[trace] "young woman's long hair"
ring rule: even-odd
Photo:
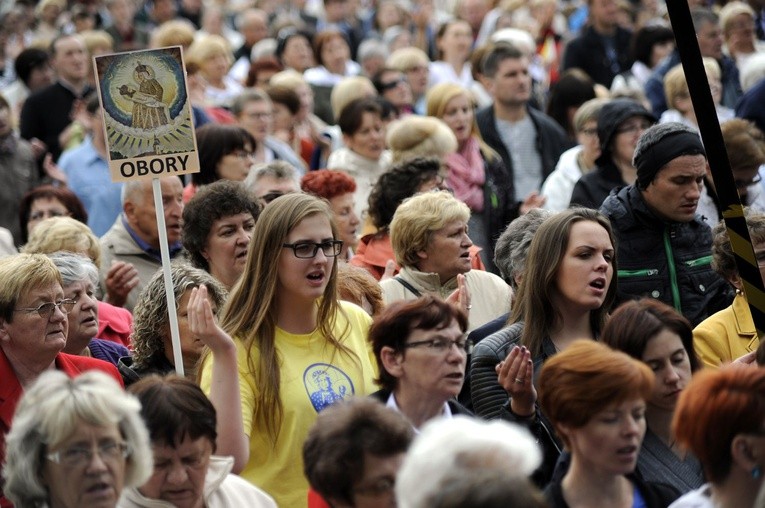
[[[317,214],[324,215],[331,224],[333,238],[339,237],[331,210],[325,201],[306,194],[289,194],[276,199],[265,208],[260,216],[253,232],[253,240],[244,273],[232,290],[229,298],[221,314],[221,327],[235,339],[243,342],[247,352],[249,373],[254,376],[258,390],[255,402],[255,421],[264,424],[268,434],[275,445],[284,412],[280,395],[280,363],[286,359],[279,358],[275,341],[277,311],[276,298],[279,259],[284,250],[282,246],[291,230],[303,220]],[[348,330],[343,330],[338,337],[333,332],[337,313],[342,311],[335,296],[336,290],[337,256],[333,260],[331,273],[323,296],[318,302],[318,330],[331,346],[350,356],[356,356],[341,343]],[[259,360],[256,366],[251,354],[253,348],[257,348]]]
[[[601,225],[607,232],[614,248],[613,267],[613,276],[602,306],[590,312],[590,320],[593,331],[597,333],[602,330],[609,310],[616,296],[617,271],[616,244],[610,223],[607,218],[595,210],[583,208],[572,208],[559,213],[546,220],[538,229],[531,244],[527,259],[527,267],[522,279],[514,305],[510,322],[524,321],[521,343],[527,347],[533,356],[541,354],[542,341],[557,327],[561,325],[562,316],[552,303],[558,274],[562,259],[568,247],[572,226],[577,222],[590,221]]]

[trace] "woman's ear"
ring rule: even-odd
[[[757,446],[754,439],[762,440],[762,437],[751,437],[739,434],[732,439],[731,448],[732,466],[737,467],[756,478],[760,477],[763,473],[761,464],[765,458],[762,453],[762,449]]]
[[[403,354],[388,346],[384,346],[381,350],[380,355],[383,366],[386,372],[387,372],[392,376],[398,378],[402,376],[403,372],[402,366],[403,362]]]

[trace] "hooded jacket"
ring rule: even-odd
[[[613,141],[617,134],[617,129],[630,118],[639,117],[645,118],[652,123],[656,123],[656,118],[640,104],[628,99],[616,99],[604,105],[598,117],[598,123],[597,127],[601,151],[600,155],[596,161],[596,169],[592,172],[581,177],[574,187],[571,199],[571,204],[595,209],[599,208],[612,190],[620,188],[631,183],[624,181],[620,172],[613,159],[612,146]]]

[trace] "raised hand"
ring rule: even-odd
[[[511,410],[517,415],[523,417],[532,415],[535,410],[535,405],[537,398],[537,393],[533,383],[533,364],[529,350],[523,346],[514,346],[505,360],[499,363],[496,367],[499,383],[511,397]]]
[[[189,300],[187,308],[189,328],[191,332],[210,348],[213,354],[222,350],[234,347],[234,341],[218,324],[212,311],[212,308],[208,298],[208,292],[205,285],[201,285],[197,288],[193,288]]]

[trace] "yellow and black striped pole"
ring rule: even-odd
[[[670,0],[666,2],[678,49],[707,156],[726,227],[731,243],[736,263],[758,335],[762,337],[765,330],[765,290],[744,216],[743,209],[736,187],[703,64],[688,4],[685,0]]]

